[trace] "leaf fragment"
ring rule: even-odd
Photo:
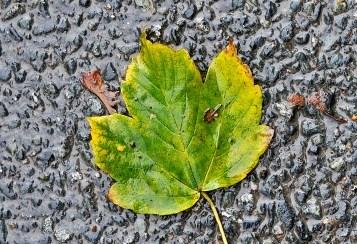
[[[93,71],[87,72],[82,75],[81,84],[88,90],[97,96],[102,102],[105,106],[110,115],[117,112],[114,108],[118,102],[117,98],[117,93],[111,92],[108,91],[105,86],[100,72],[98,69]]]

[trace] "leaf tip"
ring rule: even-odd
[[[148,43],[152,43],[147,39],[147,34],[145,30],[140,34],[140,43],[141,47],[143,47],[147,45]]]
[[[125,208],[131,209],[127,204],[126,205],[124,200],[123,202],[120,196],[120,195],[124,193],[120,192],[120,185],[118,183],[114,183],[110,188],[107,194],[107,199],[114,204],[120,207]]]
[[[86,117],[86,120],[90,127],[91,129],[93,126],[93,121],[94,123],[93,118],[94,117]]]
[[[227,44],[226,50],[227,54],[231,55],[232,56],[237,56],[237,50],[232,37],[230,37],[228,41],[228,46]]]
[[[113,204],[117,204],[116,202],[114,190],[113,187],[114,189],[114,184],[109,190],[107,194],[107,198],[109,201],[115,203]]]
[[[95,126],[96,120],[97,122],[98,117],[94,116],[89,116],[91,117],[86,117],[86,120],[90,126],[90,127],[92,130]]]

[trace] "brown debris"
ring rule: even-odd
[[[93,225],[91,229],[92,232],[97,232],[98,228],[97,225]]]
[[[321,97],[321,96],[320,92],[313,92],[307,99],[307,104],[314,106],[317,109],[321,112],[325,112],[327,109],[325,104]]]
[[[357,115],[352,115],[351,119],[353,120],[351,121],[357,122]]]
[[[113,114],[117,112],[116,111],[113,107],[117,105],[118,102],[116,97],[116,93],[114,92],[107,91],[104,84],[100,71],[98,69],[93,71],[87,72],[82,74],[81,84],[88,90],[97,96],[105,106],[109,114]]]
[[[214,108],[213,109],[211,108],[207,109],[204,114],[204,121],[208,123],[211,123],[212,122],[219,116],[218,111],[222,105],[220,104],[219,104]]]
[[[305,98],[301,95],[297,93],[293,94],[288,97],[289,104],[290,103],[294,106],[303,107],[305,104]]]
[[[334,116],[336,115],[331,114],[331,112],[327,110],[326,104],[324,100],[325,99],[322,99],[323,94],[322,94],[319,92],[313,92],[312,95],[307,98],[307,104],[309,104],[313,106],[322,113],[327,116],[335,120],[339,123],[346,123],[347,121],[346,119],[339,117]]]
[[[320,92],[315,92],[308,96],[306,100],[305,97],[297,93],[290,95],[288,98],[289,103],[293,105],[294,106],[302,107],[306,104],[314,106],[316,109],[325,115],[335,120],[339,123],[345,123],[348,121],[347,120],[341,117],[337,117],[334,115],[329,111],[328,110],[326,105],[326,101],[323,97],[324,94]]]

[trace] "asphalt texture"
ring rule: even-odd
[[[0,243],[186,243],[220,243],[220,237],[209,206],[202,198],[193,208],[179,214],[170,216],[138,215],[115,206],[107,200],[106,193],[112,183],[111,179],[93,165],[89,144],[90,136],[86,116],[106,114],[100,101],[81,86],[80,79],[83,72],[100,68],[109,90],[118,91],[130,60],[139,50],[138,38],[141,31],[147,30],[149,39],[187,49],[204,75],[213,57],[224,48],[230,36],[237,45],[241,56],[250,67],[257,83],[262,86],[264,94],[263,122],[276,130],[273,141],[257,167],[246,179],[232,187],[210,193],[218,208],[230,243],[357,243],[357,125],[356,121],[357,108],[357,2],[353,0],[308,1],[304,0],[281,1],[256,0],[202,1],[171,1],[63,0],[59,1],[37,0],[0,0]],[[290,95],[298,93],[305,97],[311,96],[315,91],[320,93],[327,111],[337,117],[343,117],[347,122],[341,123],[322,113],[314,106],[292,107],[288,100]],[[117,111],[125,113],[125,105],[122,101]]]

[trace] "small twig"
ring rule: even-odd
[[[337,117],[326,111],[319,111],[321,112],[325,115],[335,120],[339,123],[346,123],[349,122],[345,119],[341,117]]]

